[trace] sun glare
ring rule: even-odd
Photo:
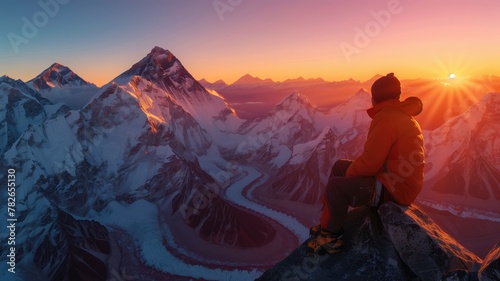
[[[444,59],[437,61],[438,67],[433,68],[435,78],[426,83],[421,84],[410,90],[422,99],[425,103],[425,112],[416,118],[425,128],[436,128],[451,118],[467,110],[470,106],[478,101],[481,96],[477,90],[480,86],[477,81],[466,76],[468,67],[462,63],[461,59]]]

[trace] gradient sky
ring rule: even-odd
[[[347,79],[366,80],[378,73],[395,72],[399,78],[443,78],[453,72],[460,76],[491,74],[500,75],[500,16],[500,0],[467,1],[463,0],[378,0],[374,1],[316,0],[181,0],[177,1],[97,0],[82,1],[60,0],[59,9],[44,20],[39,0],[9,0],[3,1],[0,13],[0,74],[26,81],[34,77],[55,61],[68,66],[83,78],[100,86],[108,82],[145,56],[156,45],[173,52],[196,79],[205,78],[210,81],[222,79],[230,83],[247,73],[256,76],[280,81],[301,76],[305,78],[321,77],[329,81]],[[24,17],[34,24],[34,15],[40,27],[20,44],[16,53],[9,38],[13,34],[23,36]],[[377,23],[374,14],[384,10],[392,16],[381,24]],[[348,45],[358,49],[348,60],[341,47]],[[218,11],[213,3],[225,4],[229,9]],[[360,31],[368,36],[368,40],[360,40]],[[40,0],[44,3],[58,0]]]

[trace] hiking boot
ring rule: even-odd
[[[310,240],[307,244],[307,248],[306,252],[308,256],[321,256],[327,254],[334,254],[340,252],[342,244],[341,239],[343,235],[343,230],[338,233],[332,233],[324,229],[321,229],[319,235]]]
[[[311,237],[315,237],[319,235],[321,231],[321,225],[319,224],[317,225],[316,225],[310,228],[310,235]]]

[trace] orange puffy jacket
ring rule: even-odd
[[[385,200],[391,200],[402,205],[410,205],[415,199],[421,190],[423,184],[424,168],[424,146],[422,133],[419,124],[412,116],[416,116],[422,111],[423,105],[420,99],[415,97],[411,97],[402,102],[398,100],[389,100],[378,103],[367,111],[372,120],[363,152],[352,164],[347,171],[346,176],[356,176],[361,177],[374,176],[385,186]]]

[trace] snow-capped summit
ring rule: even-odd
[[[53,63],[50,67],[46,69],[40,74],[26,83],[37,91],[49,90],[53,88],[64,88],[76,86],[83,86],[91,84],[83,79],[75,73],[68,67],[65,66],[58,63]]]
[[[203,86],[197,82],[174,55],[168,50],[158,47],[154,47],[149,54],[138,62],[134,64],[131,68],[112,80],[120,85],[126,84],[133,76],[139,76],[154,83],[163,89],[171,93],[176,99],[183,100],[189,100],[193,99],[198,100],[206,99],[207,94],[204,90]]]
[[[238,133],[244,135],[257,136],[258,141],[250,141],[240,144],[237,151],[246,153],[255,151],[257,159],[261,161],[270,162],[279,167],[285,162],[290,155],[290,150],[295,144],[308,142],[313,139],[319,134],[314,127],[314,120],[317,110],[305,97],[296,92],[294,92],[278,104],[270,111],[260,118],[249,120],[242,124],[238,129]]]
[[[179,60],[168,50],[158,47],[154,47],[148,55],[135,64],[129,69],[114,79],[112,81],[122,86],[128,85],[133,78],[138,76],[152,83],[167,93],[178,104],[194,118],[204,128],[210,133],[217,134],[217,131],[230,131],[241,123],[240,122],[234,112],[220,95],[210,93],[187,71]]]
[[[119,84],[122,79],[128,80],[129,78],[137,75],[153,82],[171,82],[169,81],[163,81],[166,76],[170,78],[170,75],[177,70],[184,70],[179,72],[177,76],[184,74],[188,74],[186,70],[180,65],[180,61],[168,50],[155,46],[148,55],[135,64],[131,68],[124,72],[113,80]],[[163,86],[169,86],[168,84]]]
[[[332,108],[326,115],[318,116],[316,122],[316,126],[320,129],[330,125],[336,134],[343,134],[359,126],[366,127],[370,120],[366,110],[371,107],[371,96],[366,90],[360,89],[356,94],[350,97],[347,101]]]
[[[26,83],[31,88],[39,93],[54,104],[62,103],[73,109],[79,109],[89,102],[89,101],[99,90],[97,86],[83,79],[68,67],[58,63],[54,63],[37,76]]]
[[[293,119],[302,120],[306,120],[311,123],[313,122],[314,116],[317,110],[316,107],[311,104],[307,98],[297,92],[294,92],[288,96],[276,105],[273,109],[263,116],[254,120],[249,120],[243,124],[239,129],[240,133],[245,133],[251,130],[256,130],[261,131],[266,126],[272,130],[278,130],[288,123]]]
[[[296,91],[295,91],[280,102],[275,108],[275,110],[290,110],[294,111],[299,109],[303,109],[307,111],[308,114],[312,115],[316,110],[315,106],[311,104],[311,103],[307,98]]]

